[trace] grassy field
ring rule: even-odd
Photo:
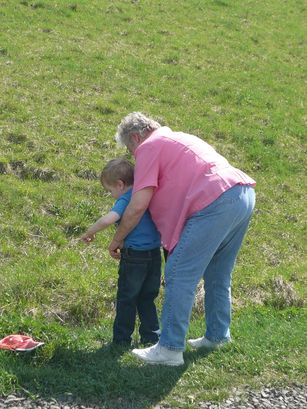
[[[0,1],[0,338],[11,333],[25,333],[45,342],[45,346],[33,354],[23,356],[0,351],[0,395],[18,392],[33,396],[100,404],[112,408],[149,408],[160,401],[179,408],[193,408],[196,402],[206,399],[221,400],[237,388],[306,382],[304,335],[306,316],[303,306],[306,263],[304,256],[306,233],[306,95],[304,91],[306,43],[304,28],[307,4],[302,0],[246,0],[127,1],[84,0]],[[234,274],[233,284],[234,310],[232,331],[234,342],[225,349],[206,356],[187,350],[183,368],[163,368],[147,367],[135,361],[128,351],[110,349],[118,264],[108,256],[107,247],[113,231],[101,233],[93,245],[85,247],[76,240],[87,226],[111,206],[112,199],[101,190],[97,177],[106,160],[126,153],[115,145],[114,135],[121,118],[131,111],[143,111],[174,129],[196,134],[211,144],[232,163],[257,179],[257,208]],[[203,328],[202,309],[197,303],[188,335],[199,337]],[[159,310],[163,300],[162,287]]]

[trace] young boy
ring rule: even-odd
[[[148,211],[146,211],[139,223],[128,235],[124,241],[124,246],[121,250],[121,257],[119,267],[119,272],[116,311],[116,315],[113,327],[113,344],[131,345],[131,337],[135,326],[136,312],[138,313],[140,321],[139,331],[142,344],[157,343],[159,326],[154,300],[158,296],[161,277],[160,235],[155,226]],[[115,223],[118,224],[131,198],[134,175],[134,167],[129,161],[120,158],[109,161],[102,171],[100,180],[104,188],[117,200],[109,213],[99,219],[81,236],[81,240],[88,243],[94,240],[96,233]]]

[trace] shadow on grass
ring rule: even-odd
[[[131,355],[130,351],[122,347],[105,346],[95,351],[71,350],[60,347],[55,350],[52,359],[47,362],[42,362],[38,354],[20,355],[8,360],[6,370],[15,376],[20,387],[28,392],[33,398],[37,397],[48,400],[52,398],[63,404],[68,403],[88,405],[96,405],[103,408],[112,409],[144,409],[155,405],[169,395],[190,364],[206,353],[190,352],[185,353],[185,364],[178,367],[172,367],[141,364]]]

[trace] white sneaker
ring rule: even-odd
[[[226,343],[230,342],[230,340],[226,340],[218,342],[213,342],[204,337],[200,337],[202,338],[192,339],[190,339],[187,341],[189,345],[196,349],[203,348],[207,349],[208,350],[214,350],[226,344]]]
[[[184,364],[183,355],[183,351],[174,351],[159,345],[158,343],[148,348],[142,349],[133,349],[132,354],[143,361],[149,364],[159,364],[171,366],[178,366]]]

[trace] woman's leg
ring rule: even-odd
[[[227,191],[214,202],[203,210],[195,214],[187,221],[178,243],[174,250],[167,260],[165,272],[165,297],[162,314],[162,331],[159,344],[169,349],[180,351],[184,350],[185,342],[185,337],[188,327],[197,284],[203,275],[214,256],[234,229],[251,215],[254,203],[254,192],[252,188],[238,185]],[[225,283],[230,282],[231,270],[223,273]],[[233,259],[233,263],[236,255],[232,254],[233,249],[229,247],[229,260]],[[222,298],[230,296],[223,293]]]
[[[218,342],[230,340],[231,305],[231,275],[236,259],[236,257],[240,248],[249,223],[249,217],[226,237],[208,265],[204,274],[205,301],[206,338],[212,342]]]

